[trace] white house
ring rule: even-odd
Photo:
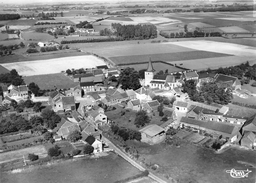
[[[188,103],[187,102],[179,101],[175,101],[174,103],[174,107],[176,111],[185,112],[189,111],[188,110]]]

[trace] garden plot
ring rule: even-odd
[[[199,50],[211,52],[215,52],[220,53],[233,55],[238,56],[252,57],[256,57],[256,51],[254,47],[246,46],[237,44],[220,42],[210,41],[204,40],[201,40],[197,41],[186,41],[172,42],[162,43],[165,44],[172,44],[189,48]]]
[[[2,66],[3,66],[9,70],[16,69],[19,74],[23,76],[41,75],[46,74],[60,73],[61,71],[65,71],[68,69],[92,68],[94,68],[100,65],[105,65],[105,63],[103,60],[91,55],[85,55],[83,56],[65,57],[61,58],[57,58],[45,60],[31,61],[21,62],[2,64]]]

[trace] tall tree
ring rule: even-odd
[[[146,112],[147,111],[142,110],[140,112],[139,110],[136,114],[136,117],[134,122],[137,127],[141,127],[146,126],[144,125],[150,122],[150,120]]]
[[[28,87],[31,92],[36,96],[38,96],[40,89],[38,85],[33,82],[29,84]]]
[[[139,76],[138,72],[133,69],[135,68],[132,68],[128,67],[124,69],[121,73],[119,79],[119,84],[121,84],[121,88],[125,90],[127,89],[131,89],[136,90],[141,87],[140,81],[139,80]]]

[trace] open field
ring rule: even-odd
[[[212,52],[227,54],[238,56],[245,56],[256,57],[256,52],[255,48],[248,46],[239,45],[237,44],[220,42],[205,40],[199,40],[197,41],[186,41],[172,42],[162,43],[165,44],[172,44],[189,48],[194,49],[205,51]]]
[[[190,52],[186,52],[168,53],[157,54],[139,55],[122,56],[118,57],[110,57],[111,60],[118,65],[131,63],[135,63],[148,62],[150,59],[150,57],[152,61],[166,61],[166,62],[186,60],[208,58],[213,58],[220,57],[231,56],[231,55],[215,53],[211,52],[203,51],[188,51]]]
[[[249,108],[245,107],[243,107],[236,105],[232,104],[228,104],[229,109],[229,113],[228,111],[227,115],[235,116],[246,117],[246,118],[250,117],[256,113],[256,109]]]
[[[163,143],[161,144],[151,146],[144,143],[134,142],[131,141],[127,146],[135,146],[139,152],[141,160],[148,165],[152,165],[156,164],[160,167],[154,172],[160,176],[167,177],[169,176],[181,183],[214,183],[218,182],[225,183],[236,183],[234,182],[253,183],[255,180],[255,175],[256,173],[255,168],[239,163],[241,161],[255,165],[256,163],[256,156],[255,152],[235,149],[230,149],[225,152],[221,154],[216,154],[211,150],[182,141],[179,147],[168,145]],[[246,170],[247,168],[252,171],[247,178],[245,178],[241,181],[236,181],[225,171],[231,169],[234,168],[237,170]]]
[[[111,153],[110,155],[103,157],[92,159],[85,159],[69,160],[61,162],[56,163],[51,165],[44,165],[39,168],[35,168],[31,170],[18,173],[14,173],[10,174],[6,173],[0,173],[0,183],[19,183],[23,182],[32,183],[36,182],[39,183],[53,182],[58,183],[80,183],[84,182],[89,183],[114,183],[115,181],[122,180],[141,173],[141,172],[119,156]]]
[[[177,64],[175,65],[180,66],[186,68],[198,70],[205,70],[209,68],[214,69],[216,69],[220,67],[227,67],[240,64],[249,61],[250,64],[255,64],[255,58],[253,57],[246,57],[234,56],[231,56],[227,57],[222,57],[210,58],[198,59],[190,60],[176,61],[172,61],[169,63],[173,64]]]
[[[39,87],[40,89],[45,90],[51,90],[55,88],[56,87],[59,89],[68,89],[74,87],[78,85],[78,83],[73,82],[73,80],[69,77],[61,73],[57,73],[57,74],[38,75],[33,76],[29,76],[23,77],[24,80],[27,85],[31,83],[32,82],[36,83]]]
[[[23,76],[41,75],[46,74],[60,73],[61,71],[65,71],[68,69],[72,69],[72,68],[76,69],[83,68],[94,68],[99,65],[105,65],[104,61],[94,56],[90,55],[85,55],[83,56],[66,57],[62,58],[56,58],[44,60],[30,61],[22,62],[10,63],[2,64],[2,67],[3,66],[9,70],[16,69],[19,74]]]
[[[235,102],[237,102],[250,105],[255,105],[256,103],[256,97],[250,96],[247,98],[241,98],[235,95],[232,101]],[[254,111],[254,115],[256,112],[256,111]]]
[[[2,74],[9,73],[9,70],[8,70],[4,67],[0,65],[0,74]],[[1,57],[0,56],[0,58],[1,58]]]
[[[46,33],[37,33],[39,32],[25,31],[27,32],[22,32],[22,34],[21,35],[24,40],[28,40],[39,41],[46,41],[53,40],[54,38],[54,37]]]
[[[36,146],[27,148],[14,151],[4,153],[0,153],[0,163],[6,162],[17,159],[23,158],[23,156],[27,156],[29,152],[30,153],[34,153],[38,155],[45,155],[46,153],[45,147],[42,145],[38,145],[40,146]]]

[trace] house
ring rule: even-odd
[[[214,81],[214,77],[215,75],[214,73],[204,72],[199,72],[198,75],[198,80],[197,87],[203,86],[201,85],[204,83],[209,83]]]
[[[83,99],[79,100],[79,104],[77,109],[78,113],[82,116],[85,116],[86,111],[88,111],[92,109],[95,104],[96,106],[96,102],[93,98],[89,97],[85,97],[87,98],[81,98]]]
[[[93,153],[98,153],[103,151],[103,146],[102,142],[97,139],[96,138],[92,136],[88,136],[85,140],[85,142],[86,142],[93,147],[94,147],[94,149]]]
[[[54,105],[55,101],[57,101],[62,97],[66,95],[60,91],[54,91],[50,93],[49,99],[49,103],[52,107]]]
[[[142,110],[144,110],[148,113],[151,113],[157,111],[157,110],[160,105],[160,103],[156,100],[152,100],[154,101],[149,101],[145,103],[142,104]]]
[[[93,72],[94,77],[95,76],[99,76],[103,77],[104,75],[104,73],[102,69],[94,69]]]
[[[27,100],[29,96],[29,90],[27,86],[26,85],[22,85],[18,86],[10,85],[7,89],[7,91],[3,91],[4,98],[6,96],[7,96],[14,100],[18,101],[21,100]]]
[[[123,102],[127,100],[129,100],[129,98],[126,92],[122,92],[117,90],[118,89],[110,89],[106,92],[106,96],[104,100],[102,101],[106,104],[109,105],[113,105]]]
[[[161,127],[155,124],[151,124],[153,125],[149,125],[138,131],[142,132],[141,133],[141,142],[144,142],[149,144],[152,145],[160,143],[165,140],[166,136],[166,134],[164,128]]]
[[[51,42],[38,42],[38,46],[41,47],[54,47],[54,46],[58,48],[60,45],[60,44],[54,41],[49,41]]]
[[[250,149],[255,149],[256,147],[256,133],[251,132],[247,131],[246,131],[242,137],[240,141],[240,145],[246,147]]]
[[[224,123],[221,123],[213,121],[208,121],[208,122],[200,120],[193,119],[185,117],[182,117],[180,120],[180,126],[183,127],[191,127],[195,129],[200,130],[206,131],[206,132],[211,134],[216,137],[220,137],[228,139],[232,142],[233,142],[237,141],[239,128],[236,126]]]
[[[74,123],[71,122],[63,118],[62,117],[61,122],[65,122],[64,123],[57,132],[57,135],[65,139],[67,139],[67,138],[70,134],[71,133],[76,130],[80,131],[80,128],[78,124]]]
[[[70,90],[65,91],[65,96],[75,96],[73,97],[78,98],[83,97],[84,93],[81,87],[79,86],[77,86],[73,88],[68,89]]]
[[[126,108],[136,111],[142,110],[141,109],[141,104],[139,99],[135,99],[137,100],[131,100],[127,103],[127,107]]]
[[[73,76],[73,81],[76,82],[86,82],[93,81],[94,77],[93,73],[89,72],[88,73],[82,74],[77,74]]]
[[[146,101],[144,102],[148,101],[152,101],[152,98],[155,96],[152,90],[150,90],[150,89],[143,86],[142,87],[138,89],[135,91],[136,97],[138,99],[141,101]]]
[[[134,90],[130,89],[131,90],[127,90],[125,91],[127,95],[130,100],[136,99],[136,92]]]
[[[217,84],[219,88],[225,88],[235,90],[240,89],[241,91],[241,84],[238,78],[236,77],[226,75],[222,74],[216,74],[214,78],[214,79]]]
[[[173,105],[176,111],[185,112],[189,111],[188,110],[188,103],[187,102],[179,101],[175,101]]]
[[[76,110],[76,106],[74,96],[64,96],[60,97],[53,101],[53,103],[52,107],[55,112],[60,111]]]
[[[183,80],[198,80],[199,78],[199,76],[196,71],[185,71],[183,74]]]
[[[90,81],[86,82],[80,82],[80,87],[86,92],[95,91],[94,86],[94,82],[93,81]]]
[[[90,98],[95,101],[100,101],[101,99],[100,94],[99,96],[98,92],[87,92],[86,94],[87,96],[85,97]]]
[[[84,119],[77,111],[72,111],[70,115],[72,116],[66,118],[68,119],[68,120],[74,123],[78,123],[77,124],[81,123]]]
[[[106,124],[107,124],[107,116],[103,113],[97,110],[92,110],[87,112],[88,116],[88,120],[89,119],[94,122],[94,123],[96,126],[100,126]]]
[[[119,77],[120,73],[119,69],[117,68],[108,68],[106,73],[106,77],[111,77],[112,76]]]
[[[101,135],[100,131],[96,129],[93,125],[88,122],[86,122],[83,126],[81,134],[82,134],[82,138],[85,139],[89,136],[93,136],[98,139],[101,140],[102,135]]]

